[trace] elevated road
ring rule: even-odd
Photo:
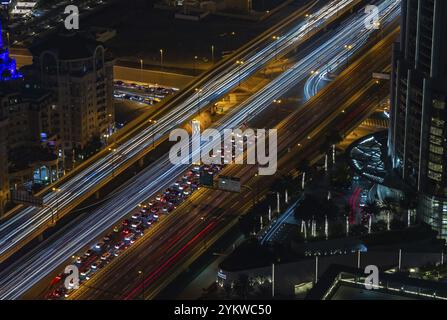
[[[138,252],[134,257],[134,247],[126,254],[94,276],[84,289],[79,290],[71,297],[80,298],[106,297],[104,292],[125,292],[130,288],[129,279],[135,278],[137,269],[145,270],[145,274],[153,270],[147,284],[145,298],[150,298],[162,289],[183,268],[175,268],[174,272],[164,272],[172,269],[171,264],[176,261],[189,261],[200,254],[213,241],[230,226],[229,212],[241,212],[251,207],[250,198],[245,192],[243,196],[205,190],[194,193],[193,198],[168,217],[160,226],[160,231],[156,230],[145,238],[146,246],[137,244]],[[390,47],[397,34],[397,29],[390,34],[359,61],[354,63],[337,81],[330,85],[293,115],[278,126],[280,133],[280,169],[284,174],[293,169],[287,166],[296,162],[296,157],[308,156],[310,152],[319,152],[319,147],[325,134],[335,125],[340,122],[339,117],[346,119],[354,115],[365,116],[357,110],[372,110],[376,101],[369,96],[372,86],[371,71],[384,70],[390,61]],[[254,166],[229,166],[223,174],[240,176],[243,182],[249,184],[261,194],[267,190],[268,183],[263,187],[255,186],[257,179],[251,178],[257,170]],[[182,258],[192,246],[198,246],[193,256],[188,255]],[[184,225],[178,225],[177,215],[186,219]],[[211,236],[204,243],[201,239],[209,232]],[[219,213],[228,209],[226,216]],[[337,90],[337,97],[335,100],[333,90]],[[143,260],[148,262],[141,262],[141,256],[146,256]],[[129,292],[129,298],[136,296]],[[310,146],[310,151],[302,152]],[[204,202],[210,206],[199,205]],[[94,280],[102,278],[104,273],[104,280]],[[151,282],[158,284],[152,287]],[[272,90],[278,88],[273,85]],[[253,104],[259,108],[259,104]],[[294,162],[289,158],[295,158]],[[343,133],[345,128],[340,129]]]
[[[135,247],[95,275],[92,280],[71,295],[69,299],[142,299],[153,299],[168,284],[180,274],[227,230],[237,222],[239,216],[247,211],[251,206],[251,191],[243,191],[242,195],[202,189],[187,202],[178,208],[176,218],[183,224],[167,223],[160,232],[146,236]],[[398,33],[397,28],[369,52],[364,58],[357,61],[335,81],[300,109],[278,125],[278,129],[289,134],[280,134],[280,153],[279,166],[284,174],[291,171],[301,159],[310,159],[320,153],[320,147],[324,142],[325,136],[335,128],[339,129],[341,134],[347,134],[354,123],[358,123],[377,107],[375,83],[369,75],[375,70],[388,70],[391,56],[391,46]],[[271,178],[253,177],[258,170],[255,166],[232,166],[227,167],[222,174],[241,177],[243,183],[258,191],[261,197],[267,193]],[[338,97],[334,100],[333,90],[341,90]],[[138,271],[145,273],[143,278]],[[382,94],[386,94],[386,90],[382,90]],[[313,137],[308,139],[313,132]]]
[[[41,192],[45,204],[45,208],[25,208],[21,206],[10,212],[10,218],[0,224],[0,261],[3,261],[46,229],[56,209],[59,217],[63,216],[106,184],[110,182],[113,178],[166,139],[170,131],[174,128],[182,125],[192,117],[202,108],[208,105],[236,86],[239,82],[279,55],[284,54],[317,33],[361,1],[357,0],[343,0],[331,2],[308,17],[296,26],[295,20],[307,11],[303,10],[286,24],[288,28],[281,26],[264,34],[260,39],[248,45],[235,55],[245,62],[241,64],[235,64],[233,60],[226,60],[219,64],[211,71],[202,76],[200,80],[191,85],[182,93],[167,102],[156,115],[152,117],[151,122],[143,115],[115,135],[115,141],[110,146],[110,152],[106,149],[84,163],[56,184],[57,193],[47,189]],[[272,34],[279,30],[283,33],[272,41]],[[315,6],[317,2],[313,2],[310,7]]]

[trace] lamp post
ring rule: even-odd
[[[143,77],[143,59],[140,59],[140,82],[144,82],[142,81]]]
[[[59,199],[54,200],[56,201],[56,219],[60,218],[58,217],[59,209]],[[61,189],[54,187],[52,189],[53,192],[57,193],[61,191]],[[52,214],[52,223],[54,223],[54,220],[53,209],[51,210]],[[57,199],[57,196],[56,197]]]
[[[145,290],[144,275],[142,270],[139,270],[138,273],[141,279],[142,287],[142,300],[145,300],[144,295],[145,297]]]
[[[108,150],[112,152],[112,177],[114,177],[115,173],[115,152],[118,150],[115,148],[108,148]]]
[[[214,45],[211,45],[211,57],[212,63],[213,65],[215,60],[214,57],[214,52],[215,48]]]
[[[275,60],[277,60],[277,45],[278,41],[280,38],[280,37],[275,35],[275,36],[272,37],[272,38],[275,42]]]
[[[198,58],[197,54],[195,57],[194,55],[193,66],[193,71],[195,77],[196,74],[196,63]]]
[[[195,89],[195,90],[197,94],[197,111],[199,115],[200,113],[200,101],[202,89],[196,88]]]
[[[349,63],[349,58],[350,50],[354,47],[351,45],[345,45],[344,48],[346,49],[347,53],[346,63],[346,67],[348,67]]]
[[[244,61],[240,60],[237,60],[236,63],[238,66],[238,84],[240,87],[241,81],[241,73],[240,73],[242,65],[244,64]]]
[[[162,70],[163,66],[163,49],[161,49],[159,50],[160,54],[160,67]]]

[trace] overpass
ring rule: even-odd
[[[317,0],[293,14],[279,26],[275,26],[244,46],[229,58],[220,62],[216,66],[188,85],[184,91],[163,103],[159,111],[150,120],[145,113],[113,136],[113,141],[110,146],[111,151],[104,149],[95,156],[86,161],[55,184],[40,192],[39,195],[44,196],[46,207],[41,209],[17,207],[9,213],[10,218],[0,225],[1,240],[0,245],[0,260],[3,261],[46,229],[53,209],[57,207],[60,218],[112,180],[114,176],[122,172],[166,139],[171,129],[186,122],[202,109],[236,86],[241,79],[248,76],[279,55],[285,54],[322,30],[361,2],[360,0],[346,0],[331,2],[314,14],[310,14],[305,21],[296,27],[294,23],[317,4]],[[242,65],[235,65],[234,59],[245,61]],[[60,192],[51,192],[51,187],[56,187]],[[282,33],[281,37],[276,36]]]

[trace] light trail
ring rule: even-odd
[[[130,213],[133,208],[170,184],[187,169],[189,165],[172,165],[166,155],[136,177],[134,182],[120,192],[111,200],[93,212],[80,223],[75,225],[58,239],[48,245],[37,248],[29,254],[0,274],[0,299],[17,299],[43,278],[66,261],[74,254],[112,227],[116,222]],[[349,25],[349,32],[344,28],[338,34],[296,63],[293,68],[289,69],[230,112],[220,121],[215,124],[217,129],[222,130],[226,128],[236,128],[241,124],[253,118],[270,105],[273,100],[280,97],[298,83],[306,79],[315,66],[316,58],[324,52],[331,56],[345,49],[341,46],[346,42],[346,34],[352,35],[355,30]],[[362,30],[363,18],[357,23],[358,33]],[[395,1],[385,1],[383,2],[392,5]]]
[[[239,82],[252,74],[262,66],[290,48],[305,40],[323,27],[326,22],[336,18],[340,12],[350,7],[356,0],[334,0],[325,6],[296,27],[282,35],[274,41],[269,43],[255,52],[247,55],[243,59],[244,63],[240,65],[235,64],[215,76],[204,85],[200,92],[192,95],[158,120],[156,124],[150,125],[135,136],[117,147],[115,152],[109,154],[100,160],[94,163],[66,182],[59,186],[57,193],[50,193],[44,197],[45,208],[25,208],[0,225],[0,256],[5,255],[31,236],[37,230],[41,229],[51,221],[52,211],[70,206],[102,181],[106,181],[114,175],[114,168],[126,163],[164,137],[174,128],[179,126],[189,119],[201,108],[216,100],[231,89],[237,86]]]

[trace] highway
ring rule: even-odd
[[[212,190],[201,190],[177,210],[178,218],[188,223],[179,226],[175,223],[165,224],[165,229],[158,234],[152,234],[144,238],[124,256],[103,269],[88,284],[71,295],[69,299],[141,299],[143,294],[145,299],[152,299],[171,281],[182,272],[216,240],[226,230],[236,222],[239,215],[247,211],[251,204],[249,191],[239,195]],[[327,88],[330,89],[344,89],[343,94],[335,102],[330,90],[318,94],[318,99],[314,99],[281,123],[278,127],[288,131],[300,127],[292,137],[281,135],[282,155],[280,165],[284,173],[293,167],[302,159],[317,155],[326,134],[339,123],[341,132],[346,133],[350,129],[352,118],[363,118],[377,106],[375,100],[371,98],[371,90],[364,91],[361,95],[357,94],[358,87],[365,86],[370,89],[371,78],[369,75],[372,70],[386,70],[390,60],[391,45],[398,33],[394,32],[378,46],[358,65],[353,67]],[[258,181],[253,177],[257,168],[253,166],[230,166],[221,174],[240,176],[243,183],[257,189],[261,196],[268,190],[268,178]],[[330,124],[322,130],[309,143],[308,134],[316,129],[323,118]],[[313,118],[313,109],[319,106],[325,106],[322,111]],[[302,145],[289,153],[287,148],[292,145],[297,146],[298,141]],[[385,48],[388,53],[377,56],[377,52],[384,52]],[[291,164],[289,156],[296,159]],[[341,107],[346,112],[340,113]],[[340,122],[341,118],[349,121]],[[310,121],[308,126],[302,125]],[[143,271],[144,277],[138,272]],[[292,165],[287,168],[287,162]],[[366,63],[373,59],[373,63]]]
[[[235,217],[247,210],[251,206],[249,194],[238,195],[202,189],[163,222],[160,230],[147,236],[127,253],[96,274],[87,285],[74,293],[70,298],[77,299],[108,298],[125,299],[137,298],[143,290],[142,284],[143,279],[139,279],[138,271],[143,271],[144,275],[145,298],[152,298],[196,257],[200,255],[213,241],[236,221]],[[366,115],[361,112],[373,109],[376,102],[371,103],[369,92],[373,83],[371,73],[375,70],[384,70],[390,61],[390,47],[396,36],[396,30],[365,57],[346,71],[336,83],[332,84],[320,95],[301,108],[292,116],[279,125],[279,130],[287,130],[287,134],[280,134],[281,169],[284,173],[292,169],[285,164],[296,165],[297,160],[290,161],[290,157],[300,158],[319,151],[319,144],[315,144],[315,139],[321,139],[338,121],[339,116],[349,119],[354,116],[362,118]],[[253,166],[229,166],[222,174],[239,176],[244,184],[250,185],[251,189],[257,189],[260,194],[266,193],[268,186],[267,182],[262,183],[255,181],[261,178],[253,178],[257,168]],[[343,91],[335,100],[333,94],[335,89]],[[288,154],[289,146],[295,146],[294,151]],[[303,153],[303,149],[310,145],[309,152]],[[311,131],[314,139],[307,139]],[[346,126],[342,125],[341,131],[346,132]],[[186,221],[186,223],[179,225],[177,221]],[[387,52],[378,56],[377,52]],[[135,288],[131,286],[132,278]],[[315,112],[317,106],[322,106]]]
[[[344,0],[331,2],[282,35],[274,41],[270,38],[264,38],[261,47],[254,46],[250,51],[241,58],[242,64],[238,64],[226,62],[209,74],[205,75],[200,81],[200,91],[192,88],[167,103],[167,107],[160,111],[154,122],[143,121],[140,125],[125,130],[117,135],[123,140],[111,146],[111,151],[104,150],[92,160],[82,164],[76,173],[70,174],[57,185],[58,192],[47,192],[44,197],[45,208],[27,208],[19,207],[10,218],[0,223],[0,261],[3,261],[48,227],[52,214],[57,208],[59,216],[63,216],[96,191],[111,180],[115,175],[125,170],[130,164],[166,139],[170,131],[174,128],[182,125],[202,108],[214,101],[233,88],[242,80],[250,75],[271,60],[294,47],[322,29],[328,22],[333,20],[345,10],[349,9],[356,0]],[[167,183],[161,179],[154,179],[157,183],[159,188]]]
[[[117,221],[130,213],[140,203],[147,199],[158,191],[174,181],[180,174],[186,170],[187,166],[173,166],[165,156],[136,177],[134,181],[117,193],[115,197],[97,210],[93,211],[83,222],[78,222],[58,239],[50,244],[43,244],[0,274],[0,296],[4,299],[15,299],[19,297],[53,270],[65,262],[73,255],[113,226]],[[216,128],[236,128],[242,123],[254,117],[270,105],[274,98],[278,98],[286,91],[307,77],[315,66],[315,60],[321,50],[328,51],[332,50],[336,53],[343,49],[343,44],[347,41],[342,36],[334,36],[330,42],[323,45],[297,63],[295,67],[290,69],[254,95],[216,124]],[[349,28],[350,37],[352,34],[352,27],[356,24],[359,31],[359,41],[363,41],[363,20],[358,17],[353,21],[348,21],[347,26],[340,31],[342,35],[346,35]],[[389,4],[393,2],[385,1]]]

